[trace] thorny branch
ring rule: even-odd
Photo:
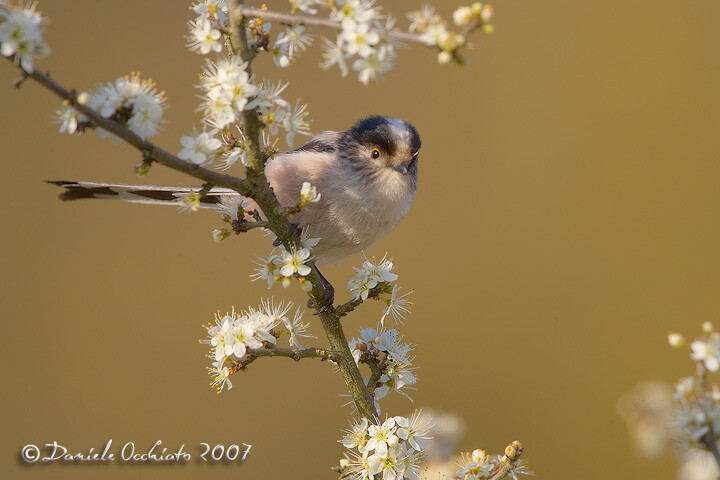
[[[260,132],[263,125],[256,110],[244,110],[242,121],[243,132],[249,143],[247,178],[243,179],[215,172],[183,160],[133,133],[128,128],[112,119],[104,118],[99,113],[78,101],[77,93],[62,86],[48,75],[36,70],[32,73],[23,73],[65,100],[74,108],[88,118],[90,123],[116,135],[142,152],[144,165],[155,162],[202,180],[207,184],[229,188],[256,201],[267,219],[268,226],[289,251],[293,245],[300,245],[299,233],[291,225],[284,210],[277,200],[264,174],[264,164],[267,159],[263,157],[260,142]],[[336,353],[333,361],[338,365],[360,415],[374,422],[377,416],[372,396],[366,386],[350,351],[340,320],[341,314],[330,304],[319,313],[319,318],[328,337],[331,349]],[[235,52],[248,62],[248,75],[253,56],[242,33],[245,27],[245,17],[236,13],[241,1],[229,0],[231,24],[231,43]],[[313,287],[309,296],[319,310],[327,296],[325,283],[321,281],[314,263],[309,261],[312,271],[307,277]],[[12,56],[7,59],[13,63],[16,59]],[[22,79],[16,85],[22,84]]]
[[[266,348],[252,351],[247,353],[238,363],[240,370],[244,370],[247,366],[256,360],[257,358],[274,356],[285,357],[298,361],[304,358],[318,358],[324,361],[329,360],[335,361],[336,353],[329,350],[314,348],[301,349],[279,348],[268,346]]]

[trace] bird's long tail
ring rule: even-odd
[[[97,199],[115,199],[133,203],[174,206],[181,207],[183,198],[192,193],[198,193],[202,190],[198,187],[135,185],[89,182],[73,181],[59,181],[55,180],[46,182],[66,189],[59,196],[60,200]],[[241,202],[253,202],[234,191],[226,188],[213,187],[204,195],[198,199],[198,207],[219,210],[223,210],[223,205],[230,203],[236,205]]]

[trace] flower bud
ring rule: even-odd
[[[212,233],[212,238],[213,236],[214,241],[218,243],[226,239],[230,234],[229,230],[223,229],[214,229]]]
[[[679,333],[670,332],[668,335],[668,339],[669,345],[673,348],[682,348],[687,347],[686,341],[683,335]]]
[[[486,454],[484,450],[479,449],[475,449],[471,454],[471,458],[472,462],[477,463],[481,463],[482,461],[486,456]]]

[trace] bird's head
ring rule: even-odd
[[[369,180],[385,182],[400,183],[411,186],[414,192],[417,182],[417,171],[421,142],[417,130],[409,123],[399,119],[381,116],[372,116],[360,120],[344,133],[340,141],[340,154],[357,174],[367,176]]]

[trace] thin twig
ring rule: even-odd
[[[236,12],[241,15],[247,18],[259,18],[274,21],[288,25],[303,25],[327,28],[337,30],[342,30],[342,26],[341,22],[328,19],[277,12],[248,7],[244,6],[240,6]],[[422,40],[420,35],[398,30],[390,30],[387,34],[391,37],[399,40],[426,45],[425,41]]]
[[[263,349],[249,352],[238,362],[242,366],[241,369],[244,369],[258,358],[263,357],[269,357],[273,356],[289,358],[298,361],[304,358],[318,358],[322,360],[334,360],[336,353],[326,349],[313,348],[301,349],[279,348],[271,347]]]
[[[243,195],[253,197],[250,187],[246,181],[242,179],[213,171],[183,160],[152,143],[143,139],[121,124],[111,119],[105,118],[91,108],[78,102],[76,91],[68,90],[51,78],[49,74],[43,73],[36,70],[26,75],[67,101],[76,110],[86,116],[93,125],[100,127],[114,134],[141,151],[145,160],[150,160],[218,186],[229,188]]]

